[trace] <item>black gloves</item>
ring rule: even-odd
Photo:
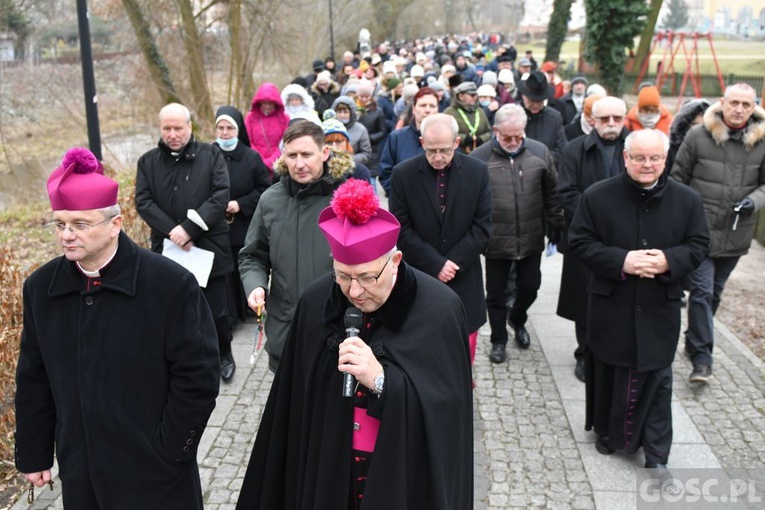
[[[483,140],[478,137],[476,137],[474,141],[475,141],[475,145],[476,147],[480,146],[483,142]]]
[[[557,229],[550,229],[547,233],[547,237],[550,243],[552,244],[556,244],[560,241],[561,235],[561,231]]]
[[[470,147],[472,148],[474,142],[474,138],[470,135],[469,134],[464,138],[463,143],[465,147]]]
[[[749,198],[747,197],[734,204],[734,211],[743,216],[747,216],[751,215],[754,211],[754,202]]]

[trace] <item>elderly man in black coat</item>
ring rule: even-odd
[[[597,433],[596,450],[605,455],[618,449],[633,453],[642,446],[645,454],[645,467],[666,469],[672,441],[671,397],[672,391],[672,365],[677,346],[680,328],[680,300],[683,295],[682,277],[694,269],[706,257],[710,238],[699,193],[666,178],[664,164],[669,144],[666,134],[649,129],[631,133],[626,139],[623,155],[626,173],[595,184],[585,191],[570,228],[568,249],[590,269],[592,276],[589,286],[588,349],[585,359],[587,408],[585,428]]]
[[[54,217],[49,226],[64,254],[36,270],[24,283],[24,322],[17,373],[16,412],[16,466],[38,488],[49,482],[55,451],[60,471],[64,507],[78,510],[203,509],[202,496],[196,457],[197,448],[219,391],[218,351],[212,314],[193,275],[171,260],[138,247],[121,231],[122,219],[117,201],[117,183],[106,177],[92,152],[80,148],[70,150],[59,168],[52,173],[47,185]]]
[[[350,180],[337,189],[331,205],[319,215],[319,225],[331,247],[333,271],[314,281],[301,295],[258,432],[237,505],[237,510],[394,510],[469,510],[473,508],[473,424],[467,327],[461,300],[445,285],[406,264],[396,246],[400,224],[390,212],[380,209],[372,187],[366,182]],[[349,333],[348,318],[356,316],[355,333]]]
[[[451,115],[434,114],[422,121],[420,141],[426,153],[399,164],[393,169],[389,205],[390,210],[402,224],[398,245],[411,265],[445,283],[460,296],[465,307],[470,334],[471,360],[474,360],[478,329],[486,322],[486,306],[480,257],[487,245],[491,234],[491,191],[486,163],[457,152],[460,142],[457,123]]]
[[[587,304],[586,287],[588,279],[588,271],[577,258],[569,256],[567,237],[567,231],[576,210],[580,202],[582,193],[593,184],[604,179],[621,174],[625,171],[623,152],[624,142],[627,132],[624,128],[624,121],[627,109],[623,100],[615,97],[605,97],[593,103],[592,112],[595,122],[594,129],[587,135],[575,139],[566,145],[558,169],[557,189],[564,211],[566,226],[557,248],[564,256],[557,310],[559,316],[575,322],[575,331],[577,346],[574,354],[576,361],[575,376],[584,383],[584,354],[586,347],[586,334]]]
[[[231,349],[232,334],[228,316],[226,277],[234,268],[229,246],[229,228],[224,214],[230,199],[230,183],[226,163],[220,150],[212,145],[198,142],[193,138],[190,111],[183,105],[171,103],[161,109],[159,115],[161,138],[158,147],[141,156],[137,166],[135,200],[137,212],[151,229],[151,249],[161,254],[164,250],[163,243],[168,240],[187,252],[193,246],[212,252],[214,256],[211,272],[203,292],[215,319],[221,359],[221,376],[225,383],[233,377],[235,364]]]

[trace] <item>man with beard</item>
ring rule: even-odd
[[[621,174],[625,171],[624,160],[621,156],[627,133],[623,126],[627,107],[622,99],[609,96],[594,102],[592,113],[595,120],[595,127],[588,135],[579,137],[570,142],[564,149],[558,174],[558,193],[564,210],[566,225],[557,248],[564,256],[557,311],[557,315],[575,322],[577,348],[574,353],[576,361],[575,375],[580,381],[584,381],[584,357],[587,333],[587,287],[590,274],[577,258],[570,256],[568,251],[567,234],[568,228],[579,204],[583,192],[593,184],[601,180]]]
[[[517,295],[509,312],[509,322],[514,331],[516,344],[524,350],[530,346],[530,337],[525,325],[528,317],[527,312],[536,299],[541,280],[540,266],[546,229],[551,242],[557,242],[563,225],[563,213],[556,191],[556,172],[547,148],[542,143],[525,138],[526,113],[520,105],[505,105],[497,111],[492,140],[470,155],[487,163],[492,196],[492,235],[484,254],[486,258],[486,298],[490,324],[492,349],[489,360],[499,364],[506,359],[505,348],[508,338],[506,323],[508,316],[505,298],[506,282],[511,269],[516,268]]]

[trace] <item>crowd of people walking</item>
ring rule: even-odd
[[[245,112],[226,104],[216,111],[214,143],[199,142],[192,133],[191,111],[177,103],[159,111],[160,144],[137,161],[135,208],[151,229],[152,252],[204,250],[212,255],[206,277],[196,283],[185,270],[140,249],[122,232],[116,185],[87,150],[71,150],[47,182],[54,221],[49,225],[65,255],[34,272],[24,287],[24,328],[18,372],[16,465],[35,486],[49,483],[54,450],[58,453],[66,505],[75,508],[201,508],[201,490],[194,455],[222,380],[230,383],[237,367],[231,350],[231,329],[252,314],[264,321],[269,367],[276,375],[236,508],[472,509],[472,367],[480,328],[489,320],[491,363],[506,363],[509,338],[522,350],[534,341],[525,324],[540,287],[542,253],[560,251],[564,257],[557,314],[575,323],[575,375],[586,387],[585,427],[595,433],[598,453],[645,451],[645,467],[666,470],[672,442],[672,363],[680,336],[681,308],[689,290],[684,350],[692,365],[689,381],[703,385],[713,377],[713,321],[726,281],[753,238],[756,211],[765,206],[765,114],[751,85],[731,83],[718,101],[688,100],[673,117],[654,84],[643,83],[633,107],[581,74],[564,81],[559,62],[537,62],[529,50],[522,56],[496,34],[425,39],[343,53],[341,60],[315,59],[308,74],[287,84],[261,83]],[[389,211],[382,208],[379,195],[388,196]],[[120,457],[107,458],[117,444]]]

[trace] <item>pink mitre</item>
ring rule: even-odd
[[[47,188],[52,210],[57,211],[61,210],[78,211],[100,209],[116,205],[118,201],[118,183],[103,175],[103,166],[89,150],[82,148],[71,148],[65,155],[60,166],[53,171],[47,180]]]
[[[379,200],[369,182],[350,178],[336,190],[329,206],[321,212],[318,223],[330,246],[333,257],[338,262],[349,265],[355,265],[373,261],[392,250],[396,245],[400,228],[400,224],[393,214],[379,207]]]

